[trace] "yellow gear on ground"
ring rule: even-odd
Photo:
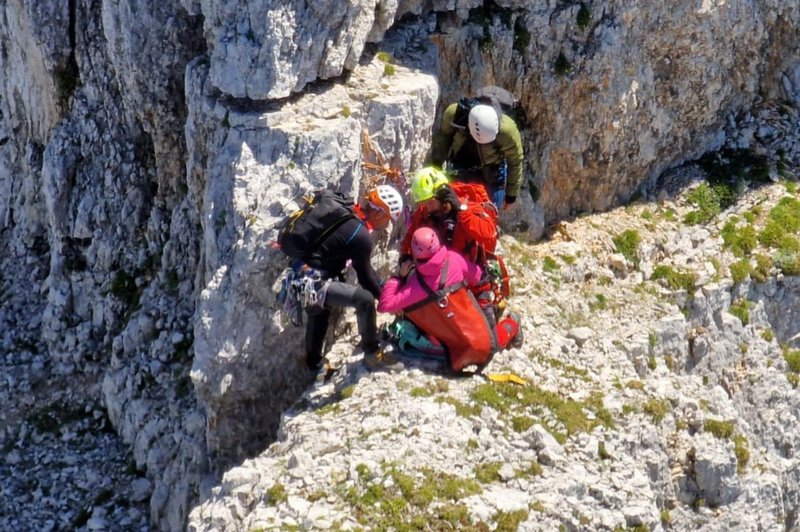
[[[490,373],[484,375],[487,380],[494,382],[507,382],[522,385],[527,385],[528,383],[526,380],[519,376],[512,373]]]

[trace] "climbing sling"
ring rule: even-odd
[[[299,263],[285,269],[280,275],[276,284],[276,299],[281,306],[282,316],[285,325],[291,324],[297,326],[303,325],[303,310],[313,313],[316,309],[321,310],[324,306],[328,286],[331,281],[322,270],[311,268],[299,261],[294,261]]]

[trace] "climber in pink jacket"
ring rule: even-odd
[[[467,287],[479,283],[482,277],[482,271],[479,266],[467,260],[460,254],[450,250],[441,244],[435,231],[428,227],[421,227],[413,233],[411,244],[412,254],[415,260],[415,266],[407,262],[402,265],[398,275],[387,280],[381,292],[377,311],[393,313],[400,312],[427,298],[428,294],[420,283],[418,275],[422,276],[428,286],[435,290],[439,288],[443,268],[447,263],[447,269],[444,286],[448,287],[466,281]],[[521,345],[522,338],[519,332],[520,315],[513,311],[495,326],[495,334],[500,348],[504,348],[513,343],[517,346]],[[416,268],[416,275],[409,275],[412,267]]]
[[[482,276],[482,270],[478,265],[466,261],[463,256],[440,245],[438,237],[434,231],[426,226],[415,231],[411,245],[416,264],[417,274],[423,276],[428,286],[435,290],[439,287],[441,273],[446,261],[449,265],[444,286],[450,286],[466,280],[468,286],[479,283]],[[428,294],[421,285],[416,275],[409,277],[411,263],[404,263],[398,275],[387,280],[380,295],[378,311],[392,313],[398,312],[426,298]]]

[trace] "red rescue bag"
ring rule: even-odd
[[[473,183],[451,182],[450,186],[459,198],[467,198],[469,201],[477,203],[491,203],[491,199],[487,192],[484,184],[478,183]]]
[[[448,264],[445,263],[440,277],[439,288],[435,291],[429,287],[422,276],[418,277],[421,285],[429,294],[427,298],[405,309],[405,317],[426,333],[438,339],[447,349],[449,363],[452,370],[459,372],[469,365],[477,365],[479,371],[488,364],[497,349],[497,342],[493,328],[482,311],[478,302],[463,282],[444,287]]]

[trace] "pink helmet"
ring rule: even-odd
[[[423,227],[416,230],[412,236],[411,247],[414,258],[422,260],[431,258],[441,247],[439,239],[435,231],[428,227]]]

